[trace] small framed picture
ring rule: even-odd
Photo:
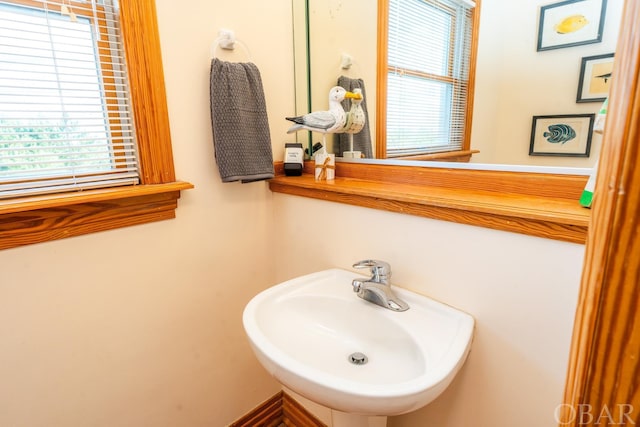
[[[614,53],[587,57],[582,58],[576,102],[580,103],[591,102],[604,102],[608,94],[609,90],[614,59]]]
[[[570,114],[564,115],[533,116],[532,128],[529,155],[534,156],[555,156],[578,157],[589,157],[592,137],[595,114]]]
[[[537,51],[541,51],[602,42],[607,0],[567,0],[560,2],[540,7]]]

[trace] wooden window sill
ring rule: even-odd
[[[353,172],[354,165],[336,164],[336,179],[332,181],[315,181],[313,175],[306,173],[299,177],[277,176],[269,182],[271,191],[431,218],[577,243],[585,243],[590,215],[590,210],[580,206],[578,202],[579,195],[586,182],[586,177],[576,176],[531,176],[541,174],[515,174],[508,172],[484,171],[438,170],[438,178],[430,179],[432,171],[407,171],[414,174],[421,172],[427,176],[413,176],[413,182],[390,169],[385,173],[395,178],[375,179],[377,173],[370,165],[358,172]],[[353,176],[360,174],[368,177]],[[306,171],[313,170],[306,166]]]
[[[407,156],[401,156],[395,157],[389,156],[388,159],[407,160],[441,161],[458,162],[469,162],[473,154],[476,154],[480,152],[479,150],[461,150],[461,151],[438,153],[417,155]]]
[[[193,188],[192,184],[185,182],[174,182],[165,184],[143,185],[86,191],[73,193],[62,193],[54,195],[30,197],[0,201],[0,249],[4,249],[133,225],[174,218],[180,191]]]

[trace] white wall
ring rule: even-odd
[[[584,249],[579,245],[469,226],[278,194],[274,198],[277,221],[276,276],[278,281],[330,267],[350,268],[355,261],[367,258],[381,259],[392,263],[394,283],[444,302],[472,314],[477,322],[474,342],[467,362],[449,389],[431,405],[414,413],[390,419],[389,426],[488,427],[537,427],[554,425],[554,408],[561,402]],[[326,411],[318,414],[328,420]]]
[[[287,125],[283,117],[293,110],[290,2],[285,0],[263,2],[251,0],[183,2],[156,0],[159,21],[177,177],[195,183],[196,189],[182,193],[176,219],[0,252],[0,425],[25,427],[144,426],[221,426],[234,420],[280,389],[262,369],[251,352],[241,326],[241,312],[248,299],[275,281],[271,256],[272,210],[266,183],[222,184],[214,160],[208,97],[210,49],[220,27],[231,28],[250,49],[252,58],[261,70],[267,100],[274,150],[280,159]],[[247,60],[241,50],[235,58]]]
[[[309,5],[310,31],[312,106],[311,111],[328,110],[328,95],[331,88],[337,85],[338,77],[362,78],[365,84],[367,112],[370,123],[376,123],[376,100],[377,48],[376,30],[377,14],[376,2],[370,0],[356,1],[311,1]],[[341,62],[343,53],[352,57],[352,66],[348,69],[342,69]],[[373,153],[375,151],[375,126],[371,125],[370,129]],[[313,133],[314,142],[321,141],[321,135]],[[332,150],[331,135],[327,137],[328,148]]]

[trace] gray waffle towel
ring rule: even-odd
[[[273,178],[274,174],[272,151],[265,99],[259,70],[254,63],[230,63],[214,58],[211,63],[210,84],[212,126],[216,161],[223,182],[240,181],[244,183]]]
[[[364,127],[360,132],[353,135],[353,150],[362,152],[366,158],[373,158],[372,146],[367,105],[366,106],[367,99],[363,79],[354,79],[341,75],[338,79],[338,85],[349,91],[352,91],[357,88],[361,88],[364,99],[361,105],[365,114],[366,121]],[[344,151],[349,151],[350,147],[349,138],[349,134],[345,133],[336,134],[337,141],[334,141],[334,152],[340,157]],[[346,99],[342,103],[344,110],[349,112],[350,106],[350,100]]]

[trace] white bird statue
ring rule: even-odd
[[[352,90],[355,95],[351,100],[351,105],[350,110],[346,113],[347,117],[346,123],[342,133],[347,133],[349,142],[349,151],[345,151],[343,154],[344,157],[359,158],[361,154],[358,152],[354,152],[354,139],[353,135],[362,131],[366,122],[366,115],[361,104],[363,100],[362,89],[356,88]]]
[[[347,118],[346,123],[341,133],[355,134],[360,132],[364,127],[366,120],[366,116],[361,104],[363,100],[362,89],[358,88],[353,90],[354,95],[351,101],[351,105],[350,109],[346,114]]]
[[[295,123],[286,133],[292,133],[303,129],[324,134],[341,132],[346,123],[346,114],[341,104],[345,98],[354,99],[357,95],[339,86],[334,86],[329,93],[329,111],[322,111],[312,112],[302,116],[292,117],[287,117],[286,119]]]

